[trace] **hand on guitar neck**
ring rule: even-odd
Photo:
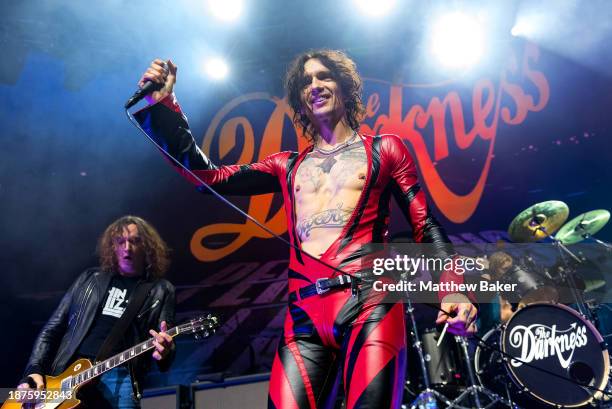
[[[173,339],[167,332],[167,323],[163,320],[160,325],[160,331],[159,333],[151,329],[149,332],[153,337],[155,339],[153,343],[155,350],[152,355],[154,359],[159,361],[167,357],[171,350],[175,348],[175,345]]]

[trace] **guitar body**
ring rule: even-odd
[[[87,359],[79,359],[71,364],[65,371],[56,377],[45,377],[47,388],[50,389],[61,390],[61,381],[69,376],[76,375],[92,367],[92,363]],[[72,409],[78,407],[81,401],[76,398],[77,393],[81,386],[78,386],[72,390],[72,398],[64,401],[59,404],[59,406],[55,406],[47,404],[39,409]],[[50,386],[50,382],[53,382],[53,386]]]
[[[46,389],[50,391],[61,391],[61,382],[66,378],[70,376],[76,375],[90,368],[92,365],[90,361],[86,359],[79,359],[71,364],[64,372],[57,376],[45,376]],[[78,386],[72,390],[71,399],[60,401],[60,399],[53,399],[49,398],[45,403],[39,403],[35,405],[35,409],[70,409],[77,408],[81,401],[76,398],[76,394],[80,387]],[[11,400],[4,403],[0,409],[22,409],[22,403]]]

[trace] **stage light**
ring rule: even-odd
[[[243,7],[243,0],[207,0],[208,7],[213,15],[219,19],[225,21],[234,21],[238,19],[242,13]]]
[[[476,63],[484,52],[485,44],[484,30],[480,19],[460,12],[457,12],[441,16],[434,25],[432,32],[431,51],[441,63],[448,67],[455,68],[466,68]]]
[[[517,21],[511,30],[511,34],[514,36],[525,36],[531,33],[532,32],[532,28],[525,19],[522,19]]]
[[[368,0],[354,0],[361,12],[369,16],[379,17],[388,14],[391,10],[395,4],[396,0],[380,0],[376,1]]]
[[[211,78],[215,80],[222,80],[227,76],[229,72],[229,68],[227,64],[223,59],[216,57],[207,60],[204,64],[204,70],[207,75]]]
[[[511,30],[511,34],[518,37],[518,36],[526,38],[532,38],[538,34],[538,32],[541,32],[541,28],[549,26],[549,23],[547,23],[545,17],[540,13],[525,13],[517,18],[515,23]]]

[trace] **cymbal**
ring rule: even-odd
[[[600,231],[607,223],[610,218],[610,213],[608,210],[600,209],[587,212],[580,215],[568,222],[559,230],[555,236],[555,238],[565,244],[574,244],[580,242],[585,239],[584,235],[593,235]]]
[[[508,229],[508,233],[511,239],[516,242],[533,242],[541,240],[550,235],[559,229],[567,219],[569,212],[569,208],[564,202],[551,200],[535,204],[521,212],[511,223]]]
[[[606,281],[602,279],[597,279],[593,280],[584,280],[585,285],[585,289],[584,292],[586,293],[594,291],[600,289],[604,288],[606,285]]]

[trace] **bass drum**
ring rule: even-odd
[[[482,340],[485,345],[478,345],[474,362],[477,376],[482,384],[504,397],[508,396],[521,406],[532,408],[541,407],[574,408],[584,406],[602,397],[602,393],[579,385],[587,385],[592,388],[602,390],[606,387],[610,370],[609,356],[602,338],[593,325],[574,310],[563,305],[544,303],[534,303],[516,311],[505,326],[489,331]],[[511,379],[512,383],[506,382],[507,378]]]

